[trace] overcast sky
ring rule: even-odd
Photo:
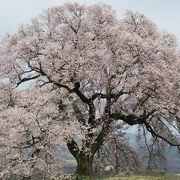
[[[174,33],[180,42],[180,0],[102,0],[100,1],[92,0],[39,0],[0,0],[0,38],[7,32],[11,33],[16,31],[17,27],[22,23],[26,23],[30,22],[31,18],[41,13],[42,9],[46,9],[50,7],[62,4],[66,2],[77,2],[83,4],[94,4],[98,2],[102,2],[110,5],[116,10],[118,18],[121,18],[127,8],[128,9],[134,10],[144,14],[157,24],[160,28],[165,29],[169,32]]]

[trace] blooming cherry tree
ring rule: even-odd
[[[74,3],[50,8],[41,15],[33,19],[30,25],[22,25],[15,34],[6,36],[3,40],[1,46],[1,55],[0,59],[1,65],[1,76],[13,84],[17,87],[21,86],[28,81],[31,88],[27,87],[24,91],[24,99],[22,103],[29,104],[29,111],[25,113],[18,113],[21,117],[23,124],[29,128],[29,124],[25,125],[27,120],[32,123],[36,119],[34,126],[39,126],[39,131],[30,136],[37,137],[43,133],[43,127],[49,127],[48,134],[59,134],[54,140],[54,136],[45,135],[44,141],[60,143],[63,139],[71,153],[77,161],[77,175],[93,176],[92,167],[93,159],[95,154],[103,144],[108,136],[111,126],[114,121],[121,120],[123,125],[127,125],[131,126],[136,125],[146,133],[150,133],[155,139],[160,139],[173,146],[180,147],[179,131],[180,115],[180,80],[179,67],[180,63],[179,54],[179,50],[174,36],[158,29],[156,25],[143,15],[138,13],[127,11],[123,19],[118,20],[113,10],[109,6],[100,4],[91,6],[85,6]],[[42,106],[46,98],[46,106]],[[52,126],[49,124],[57,124],[57,126]],[[39,89],[43,89],[43,93]]]
[[[1,171],[1,176],[8,176],[12,174],[15,174],[23,176],[29,176],[34,173],[38,170],[46,176],[57,177],[63,177],[67,175],[62,171],[62,162],[58,161],[54,153],[56,146],[64,146],[63,141],[63,132],[58,131],[56,130],[62,128],[62,123],[57,117],[59,114],[59,112],[56,104],[51,102],[55,93],[47,94],[47,87],[45,92],[43,89],[36,89],[34,88],[29,91],[14,92],[11,88],[4,85],[0,90],[2,97],[1,102],[0,117],[0,126],[1,130],[0,139],[1,147],[0,151]],[[52,121],[55,117],[56,121]]]

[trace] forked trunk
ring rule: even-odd
[[[88,140],[88,139],[92,138],[92,134],[88,134],[89,136],[82,146],[84,147],[80,149],[78,146],[78,145],[74,139],[72,139],[67,142],[67,146],[69,150],[76,160],[77,162],[77,164],[76,172],[77,178],[75,179],[80,180],[84,178],[82,177],[86,177],[87,179],[91,179],[92,176],[93,178],[93,170],[92,166],[93,164],[93,160],[94,156],[97,151],[102,145],[104,141],[109,128],[109,124],[105,126],[104,125],[101,131],[95,140],[95,142],[92,142]]]

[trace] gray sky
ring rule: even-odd
[[[169,32],[174,33],[180,42],[180,0],[103,0],[99,1],[93,0],[0,0],[0,38],[7,32],[15,32],[20,23],[26,23],[30,22],[31,18],[41,13],[42,9],[46,9],[50,7],[62,4],[66,2],[77,2],[83,4],[87,4],[87,5],[96,3],[101,2],[111,5],[116,11],[119,18],[121,18],[127,8],[128,9],[134,10],[144,14],[157,24],[159,28],[165,29]]]

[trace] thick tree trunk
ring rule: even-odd
[[[77,160],[76,158],[77,162],[77,166],[76,170],[77,178],[79,180],[83,177],[86,177],[91,178],[93,175],[92,162],[93,164],[93,156],[91,155],[86,155],[85,153],[81,152],[78,156]]]
[[[77,178],[75,179],[81,180],[83,176],[84,177],[89,177],[90,179],[93,175],[93,168],[92,170],[93,159],[95,152],[96,151],[92,151],[91,152],[92,148],[88,153],[86,148],[85,147],[84,151],[80,150],[78,147],[76,142],[73,139],[67,143],[67,146],[69,150],[76,160],[77,164],[76,173]]]

